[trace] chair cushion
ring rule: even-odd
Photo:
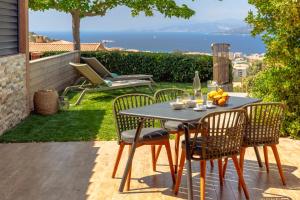
[[[200,137],[198,137],[196,141],[195,148],[194,146],[192,158],[195,159],[205,160],[210,159],[216,159],[224,157],[226,157],[239,154],[239,151],[235,149],[228,148],[222,149],[222,146],[211,148],[205,147],[206,151],[205,150],[205,154],[203,154],[203,148],[201,145],[202,141],[203,143],[204,138]],[[182,148],[185,149],[185,140],[183,140],[182,143]],[[190,144],[191,146],[191,141]]]
[[[182,123],[180,122],[168,120],[168,122],[167,120],[164,124],[164,127],[169,131],[182,131],[183,129]],[[189,128],[191,129],[195,129],[197,127],[198,123],[199,122],[194,122],[190,124],[189,123]]]
[[[168,131],[165,130],[160,128],[143,128],[140,135],[139,141],[154,141],[159,140],[168,139],[169,137]],[[121,134],[121,138],[124,142],[131,143],[133,142],[136,131],[137,130],[133,129],[131,130],[123,131]]]

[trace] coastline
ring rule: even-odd
[[[115,47],[120,47],[120,48],[154,52],[184,52],[182,53],[194,52],[211,53],[211,43],[227,43],[231,44],[231,52],[241,52],[245,54],[264,53],[266,48],[260,38],[254,38],[250,35],[240,34],[226,34],[210,33],[188,32],[91,32],[81,31],[81,42],[85,43],[100,42],[105,42],[105,45],[110,48]],[[45,31],[41,32],[37,31],[36,34],[44,35],[54,39],[61,40],[72,41],[72,36],[71,32],[57,32]]]

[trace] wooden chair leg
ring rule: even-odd
[[[162,147],[162,145],[159,145],[155,155],[155,163],[157,163],[158,158],[160,154]]]
[[[165,147],[167,152],[168,160],[170,168],[170,172],[172,177],[173,184],[175,184],[175,175],[173,163],[172,159],[172,155],[170,145],[169,140],[165,143]]]
[[[245,147],[242,147],[240,151],[240,162],[239,162],[242,173],[243,172],[244,164],[244,160],[246,149]]]
[[[156,161],[155,152],[156,154],[155,149],[155,145],[151,145],[151,149],[152,159],[152,165],[153,171],[156,171]]]
[[[223,180],[225,177],[226,171],[228,162],[228,158],[226,157],[224,160],[223,171],[222,169],[223,175],[222,173],[223,176]]]
[[[222,163],[222,159],[218,159],[218,165],[219,177],[220,185],[223,186],[223,172],[221,171],[223,171],[222,167],[223,169]]]
[[[182,151],[179,164],[177,176],[176,181],[174,188],[174,193],[177,194],[178,194],[179,188],[181,181],[181,179],[182,175],[185,162],[186,156],[186,154],[184,150],[182,150]]]
[[[248,190],[244,180],[243,174],[240,168],[239,163],[237,157],[238,156],[232,156],[232,159],[237,172],[239,178],[239,182],[240,182],[243,189],[244,193],[246,197],[246,199],[250,199]]]
[[[128,174],[127,181],[126,190],[129,191],[130,189],[131,174],[132,170],[132,165],[131,167]],[[128,153],[130,156],[131,148],[132,148],[130,144],[129,146]]]
[[[278,152],[276,145],[271,145],[272,150],[275,158],[276,160],[277,165],[279,172],[283,185],[286,185],[286,181],[284,176],[281,163]]]
[[[200,172],[200,198],[201,200],[205,200],[205,190],[206,174],[206,162],[205,160],[201,160],[200,163],[200,169],[201,167]]]
[[[176,134],[175,143],[175,164],[174,169],[175,167],[175,173],[177,173],[178,164],[179,154],[178,156],[179,152],[180,137],[180,133],[178,133]]]
[[[118,167],[122,154],[123,150],[125,145],[123,144],[121,144],[120,143],[118,152],[114,167],[112,175],[112,178],[116,178],[115,177]]]
[[[269,164],[268,155],[268,151],[267,146],[263,146],[264,155],[266,168],[267,173],[269,173]]]
[[[246,148],[245,147],[241,147],[240,154],[240,159],[239,164],[242,175],[243,175],[244,163],[244,158],[246,150]],[[241,185],[242,187],[240,180],[239,181],[239,190]]]

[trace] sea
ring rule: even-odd
[[[87,32],[81,31],[81,42],[91,43],[98,42],[105,42],[106,47],[118,47],[128,49],[135,49],[144,51],[159,52],[196,52],[211,53],[211,43],[228,43],[231,45],[230,52],[241,52],[244,54],[265,53],[265,46],[260,37],[253,37],[249,34],[208,34],[193,32]],[[54,39],[72,41],[72,32],[35,32],[38,34],[44,35]]]

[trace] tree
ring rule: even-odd
[[[29,0],[29,7],[33,10],[37,11],[38,10],[43,11],[51,9],[71,14],[72,18],[72,26],[74,46],[74,50],[80,50],[80,20],[85,17],[99,16],[103,16],[110,10],[118,6],[126,6],[130,8],[133,16],[137,16],[139,13],[144,12],[146,16],[153,16],[155,10],[165,15],[165,17],[171,17],[173,16],[183,18],[190,18],[195,12],[189,8],[184,4],[178,6],[174,0]]]
[[[262,38],[267,47],[267,51],[266,58],[270,65],[278,64],[285,65],[294,65],[300,61],[300,0],[248,0],[250,4],[255,5],[257,12],[250,11],[246,19],[246,21],[253,27],[252,33],[254,36],[262,34]]]
[[[251,93],[256,96],[268,101],[281,101],[286,103],[288,107],[288,111],[286,116],[283,130],[291,135],[295,137],[300,137],[300,55],[300,0],[248,0],[250,4],[254,5],[258,11],[249,13],[246,21],[253,27],[252,34],[254,35],[258,35],[262,34],[262,38],[266,46],[266,60],[267,68],[260,72],[250,81]]]

